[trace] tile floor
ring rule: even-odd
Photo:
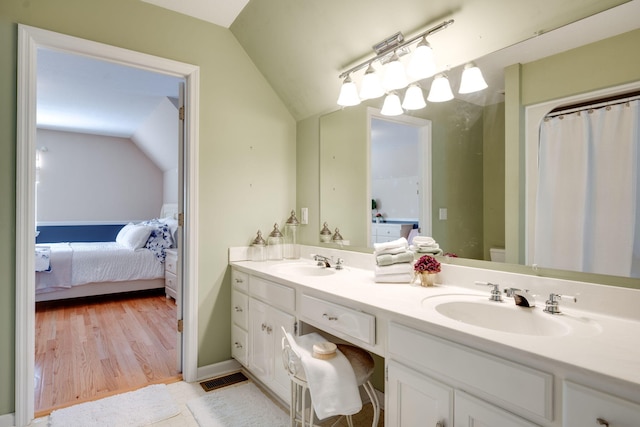
[[[207,394],[202,388],[198,382],[194,383],[189,383],[182,381],[167,385],[168,389],[181,410],[180,414],[175,417],[150,425],[156,427],[199,427],[187,406],[187,402],[200,396]],[[373,412],[370,404],[366,404],[360,413],[353,416],[354,427],[370,427],[372,422]],[[338,427],[347,426],[346,420],[342,420],[328,419],[319,424],[323,427],[333,426]],[[48,427],[48,417],[43,417],[35,420],[30,424],[30,427]],[[384,413],[381,413],[380,420],[378,427],[384,426]],[[289,408],[282,408],[286,413]],[[242,426],[240,421],[236,427]],[[209,392],[214,394],[216,390]]]

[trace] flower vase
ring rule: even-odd
[[[425,287],[429,287],[434,286],[437,273],[423,272],[422,272],[418,275],[420,275],[420,282],[421,286]]]

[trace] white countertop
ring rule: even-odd
[[[559,364],[601,375],[620,381],[640,394],[640,322],[638,318],[620,317],[601,312],[581,310],[580,299],[577,304],[561,303],[562,314],[559,320],[577,331],[558,336],[538,336],[503,332],[476,326],[451,319],[434,310],[434,305],[423,301],[428,297],[447,294],[466,294],[467,299],[488,297],[490,289],[467,284],[450,283],[458,277],[450,272],[455,267],[444,265],[440,280],[446,283],[427,288],[414,284],[375,283],[373,270],[346,265],[344,270],[325,276],[301,276],[288,273],[274,266],[286,263],[307,263],[315,267],[315,262],[309,259],[256,262],[248,261],[231,261],[233,266],[246,272],[291,285],[302,291],[329,296],[335,301],[348,306],[369,307],[374,314],[409,325],[462,344],[480,348],[485,351],[500,349],[530,360],[540,359],[552,364]],[[616,297],[640,301],[640,291],[631,289],[608,288],[600,285],[584,284],[584,289],[573,283],[569,285],[551,282],[560,289],[552,292],[567,292],[563,289],[579,290],[588,302],[590,293],[617,292]],[[524,308],[513,306],[514,310],[543,310],[545,297],[536,297],[536,308]],[[506,277],[505,286],[518,286],[518,277]],[[538,289],[542,295],[549,289]],[[544,312],[539,315],[555,317]],[[640,307],[636,306],[637,313],[640,313]],[[598,299],[607,299],[598,295]]]

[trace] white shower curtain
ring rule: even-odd
[[[541,125],[538,162],[539,173],[536,203],[534,264],[544,267],[640,278],[640,212],[638,208],[640,188],[638,170],[640,151],[640,101],[636,101],[547,119]]]

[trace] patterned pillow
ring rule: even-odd
[[[164,262],[166,256],[165,249],[172,247],[173,241],[170,229],[168,225],[156,219],[145,221],[140,224],[152,226],[153,228],[145,246],[146,248],[150,249],[161,262]]]

